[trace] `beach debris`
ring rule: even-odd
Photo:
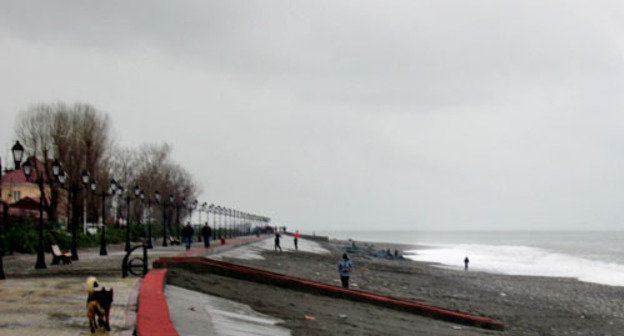
[[[501,291],[500,296],[505,297],[507,296],[507,294],[503,292],[502,293]]]
[[[189,310],[194,311],[195,311],[195,307],[190,307]]]
[[[310,320],[315,321],[316,319],[315,317],[308,315],[304,315],[304,316],[306,320]]]
[[[341,314],[338,316],[342,319],[346,319],[348,316],[345,314]]]

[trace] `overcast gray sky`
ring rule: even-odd
[[[193,174],[204,191],[200,200],[267,215],[279,224],[302,230],[347,229],[619,229],[624,227],[624,3],[613,1],[355,1],[3,1],[0,5],[0,143],[5,161],[14,138],[13,129],[18,112],[36,102],[88,102],[111,115],[118,144],[133,147],[145,142],[169,142],[176,158]]]

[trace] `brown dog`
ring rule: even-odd
[[[108,331],[110,331],[109,315],[113,299],[113,289],[107,290],[103,288],[99,291],[99,283],[95,277],[88,277],[86,283],[86,288],[88,295],[86,309],[87,307],[87,316],[89,320],[91,332],[94,333],[98,326],[103,327]],[[95,319],[96,315],[98,318],[97,326]]]

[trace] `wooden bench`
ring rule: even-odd
[[[181,245],[181,242],[177,239],[172,236],[169,236],[170,245]]]
[[[71,253],[68,251],[61,251],[58,246],[59,245],[51,245],[52,257],[53,255],[52,265],[58,265],[60,260],[63,264],[70,264],[71,262]]]

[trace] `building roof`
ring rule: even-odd
[[[15,203],[10,205],[7,212],[9,216],[18,217],[28,216],[39,217],[39,201],[29,197],[26,197]],[[47,220],[47,212],[43,211],[43,219]],[[3,206],[0,206],[0,215],[3,214],[4,208]]]
[[[44,164],[40,161],[36,159],[31,158],[31,162],[35,162],[34,168],[27,182],[26,177],[22,169],[17,169],[11,170],[6,172],[6,174],[2,176],[2,183],[36,183],[37,175],[37,171],[41,172],[43,177],[44,182],[48,181],[44,168]]]

